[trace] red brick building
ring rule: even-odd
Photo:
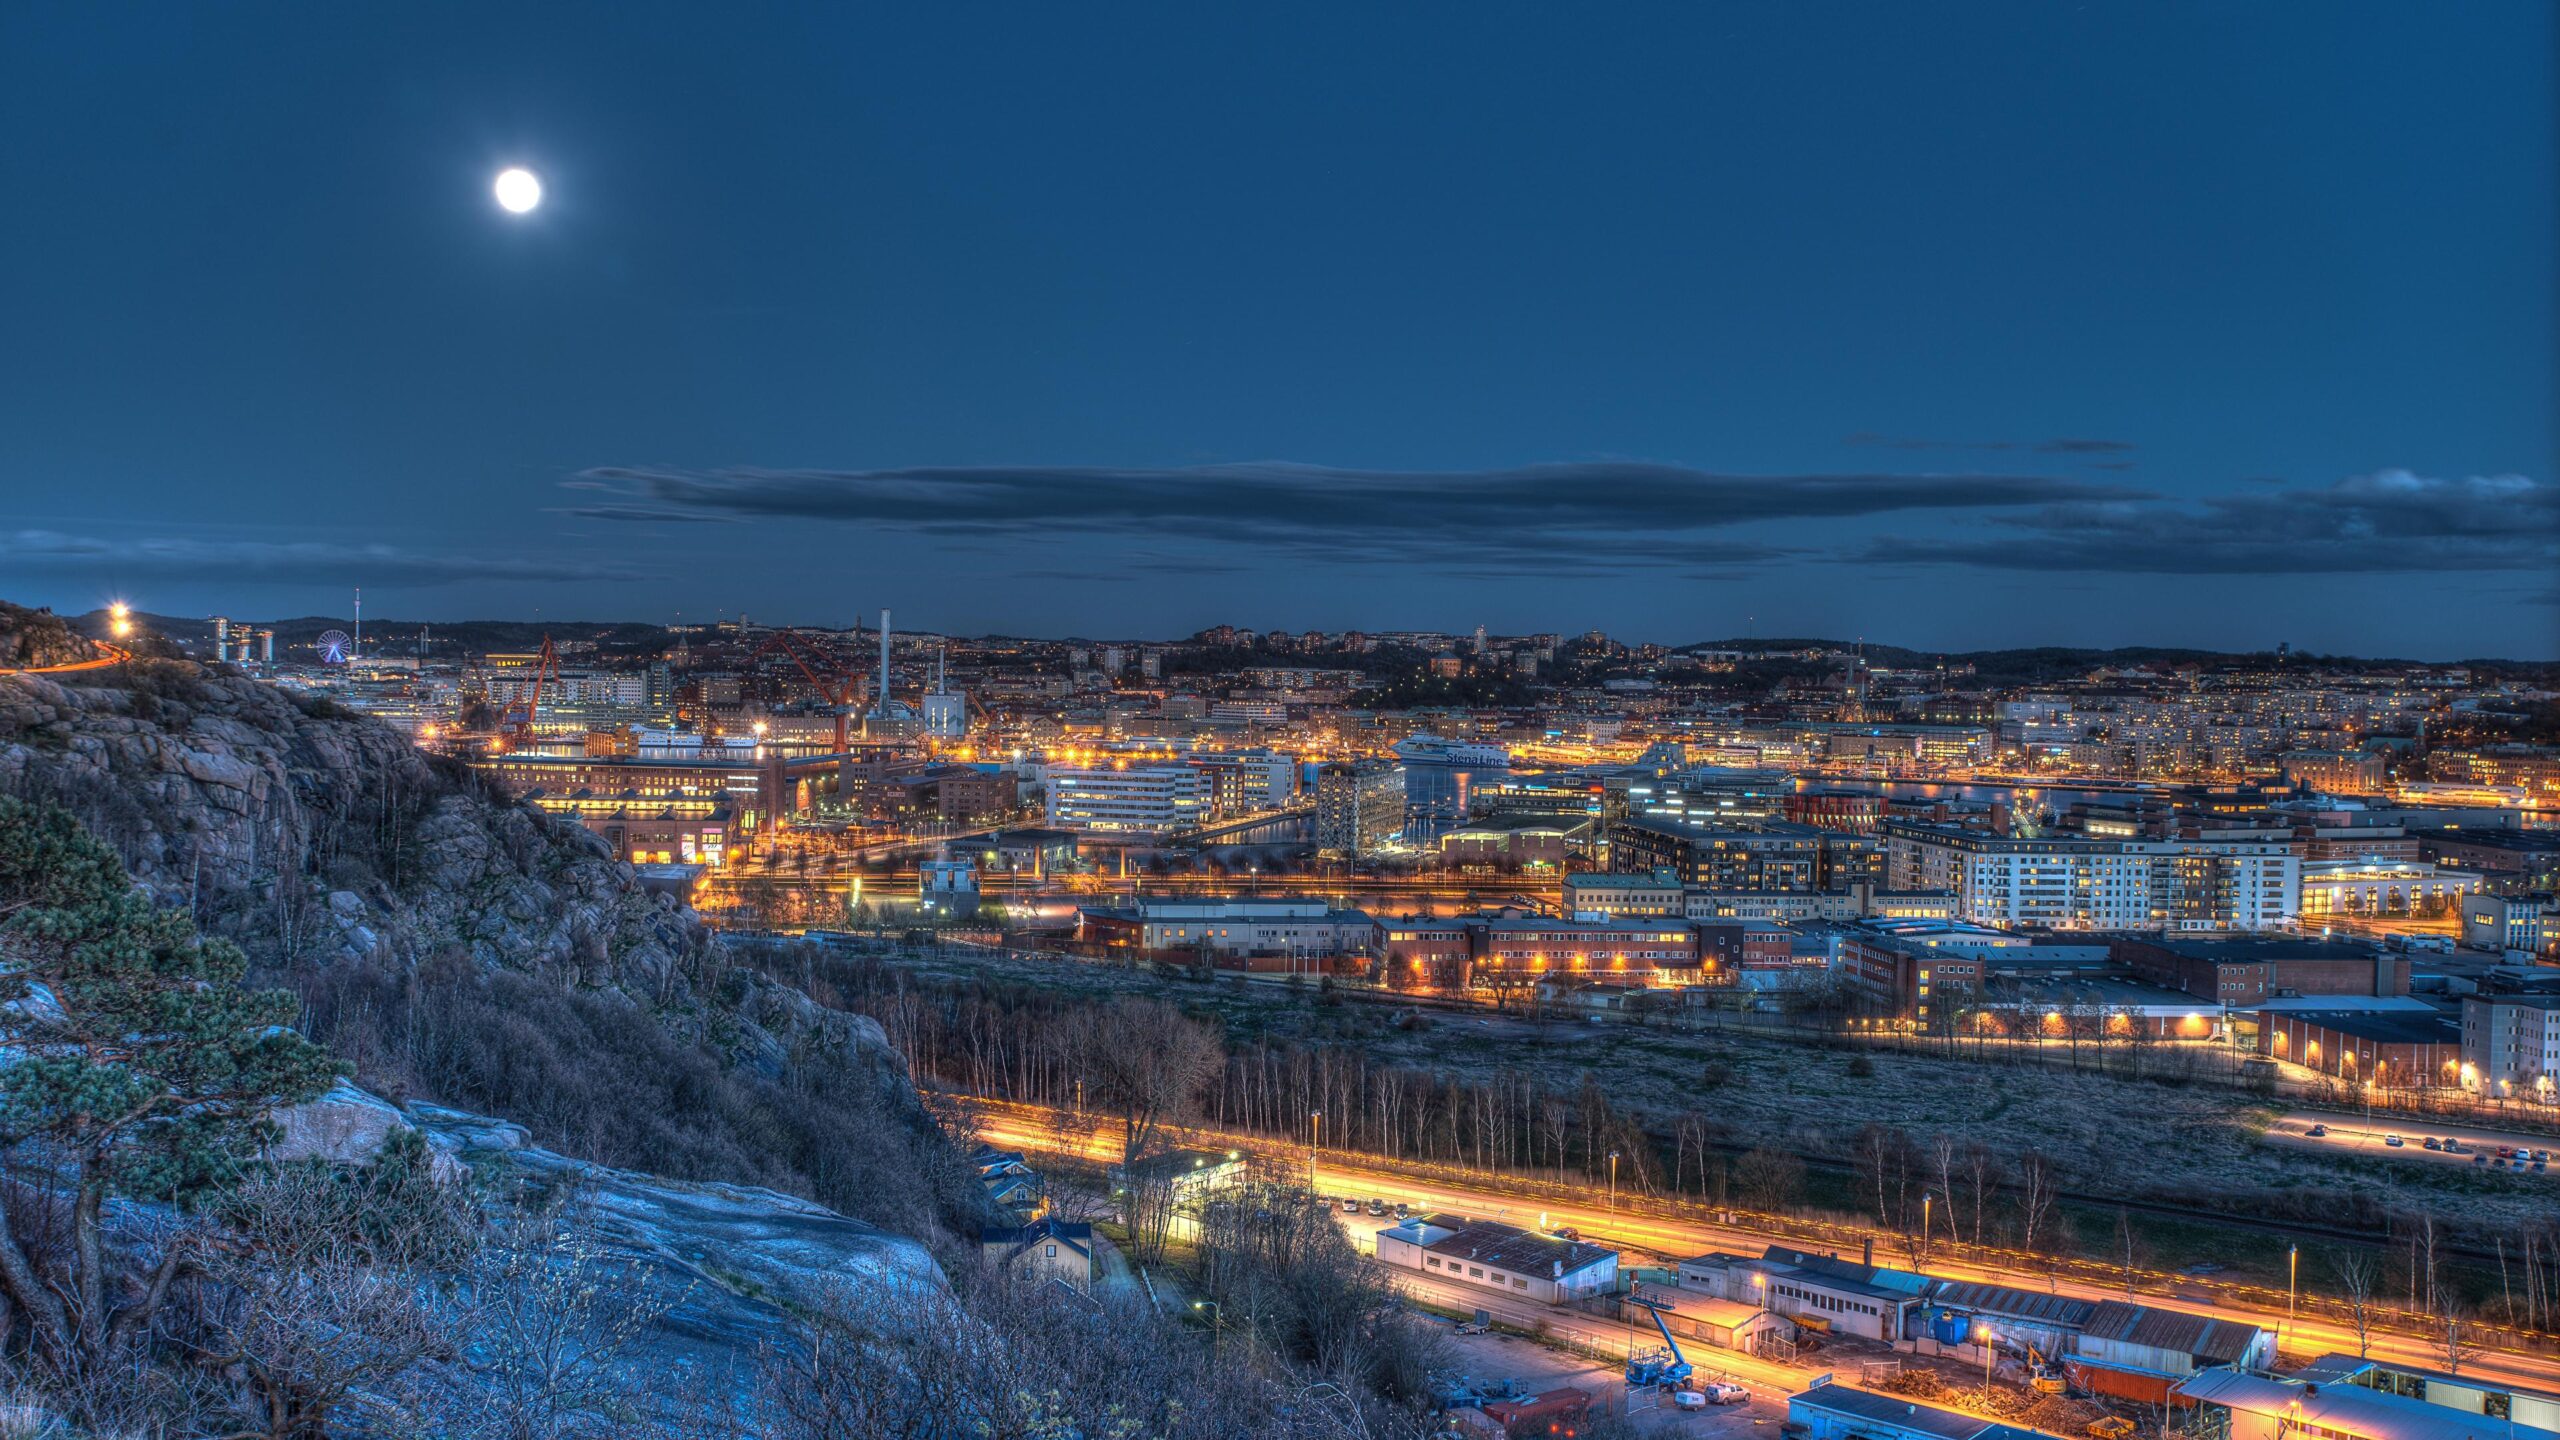
[[[2388,1088],[2450,1087],[2459,1084],[2462,1050],[2460,1025],[2434,1013],[2393,1011],[2269,1011],[2259,1014],[2259,1053],[2352,1083],[2375,1081]]]
[[[2110,942],[2111,959],[2142,979],[2227,1008],[2249,1008],[2274,997],[2319,995],[2400,996],[2409,993],[2407,957],[2380,954],[2365,945],[2289,937],[2190,939],[2167,936],[2118,937]]]
[[[1950,954],[1918,944],[1871,936],[1844,937],[1840,945],[1841,971],[1867,1014],[1913,1022],[1924,1027],[1943,1017],[1947,1006],[1960,1004],[1981,987],[1983,968],[1980,959]]]

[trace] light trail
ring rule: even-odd
[[[1636,1256],[1674,1262],[1716,1250],[1755,1256],[1773,1244],[1821,1250],[1799,1237],[1772,1234],[1741,1224],[1719,1224],[1642,1212],[1643,1197],[1631,1196],[1619,1206],[1527,1196],[1502,1188],[1502,1177],[1487,1175],[1483,1184],[1421,1179],[1367,1165],[1339,1152],[1321,1152],[1313,1170],[1317,1193],[1454,1211],[1532,1229],[1571,1226],[1589,1240],[1610,1243]],[[2133,1290],[2056,1276],[2037,1268],[1932,1257],[1927,1273],[2093,1300],[2130,1299],[2258,1326],[2278,1335],[2280,1351],[2299,1356],[2362,1350],[2376,1359],[2441,1370],[2443,1356],[2434,1344],[2421,1337],[2373,1329],[2361,1347],[2351,1325],[2320,1318],[2297,1316],[2166,1292],[2156,1276]],[[1029,1153],[1060,1154],[1108,1164],[1120,1159],[1105,1116],[1086,1117],[1101,1128],[1079,1137],[1060,1129],[1049,1110],[981,1099],[979,1139]],[[2490,1347],[2464,1359],[2463,1372],[2543,1389],[2560,1386],[2560,1358],[2519,1348]],[[1307,1171],[1307,1147],[1192,1127],[1175,1139],[1239,1150]],[[1581,1312],[1559,1311],[1589,1321]]]

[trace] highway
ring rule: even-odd
[[[1598,1187],[1581,1202],[1526,1198],[1503,1187],[1501,1176],[1486,1176],[1482,1184],[1414,1177],[1366,1164],[1339,1152],[1318,1152],[1313,1179],[1318,1194],[1379,1200],[1488,1218],[1527,1228],[1574,1227],[1584,1239],[1616,1246],[1631,1260],[1674,1261],[1713,1251],[1756,1255],[1772,1243],[1796,1245],[1804,1242],[1747,1228],[1643,1211],[1638,1197],[1612,1203]],[[2281,1311],[2169,1293],[2176,1277],[2154,1276],[2132,1298],[2174,1309],[2252,1323],[2278,1333],[2281,1352],[2301,1360],[2333,1351],[2357,1352],[2354,1330],[2339,1321],[2305,1316],[2288,1322]],[[1109,1126],[1074,1146],[1038,1108],[983,1101],[978,1136],[987,1142],[1028,1153],[1071,1154],[1106,1163],[1119,1158]],[[2094,1299],[2127,1299],[2124,1289],[2051,1276],[2040,1268],[1931,1258],[1930,1274]],[[2560,1390],[2560,1357],[2500,1346],[2465,1358],[2463,1371],[2545,1390]],[[2365,1349],[2376,1358],[2441,1369],[2443,1355],[2430,1343],[2415,1336],[2374,1331]],[[1272,1160],[1304,1166],[1309,1162],[1305,1146],[1277,1146],[1264,1139],[1194,1131],[1173,1138],[1178,1142],[1248,1149]],[[1908,1257],[1878,1247],[1878,1263],[1905,1264]]]

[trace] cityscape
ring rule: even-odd
[[[1560,14],[682,15],[564,4],[501,12],[0,12],[0,164],[37,208],[0,246],[27,286],[0,349],[0,1309],[0,1436],[570,1440],[1262,1440],[2560,1440],[2560,632],[2553,12],[2538,7],[1794,11],[1746,5]]]

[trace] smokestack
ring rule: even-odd
[[[890,675],[891,653],[890,610],[884,608],[880,613],[879,641],[880,647],[879,691],[879,707],[883,716],[887,715],[890,703]]]
[[[361,653],[362,646],[361,637],[361,590],[359,586],[354,593],[354,635],[349,648],[349,660]]]

